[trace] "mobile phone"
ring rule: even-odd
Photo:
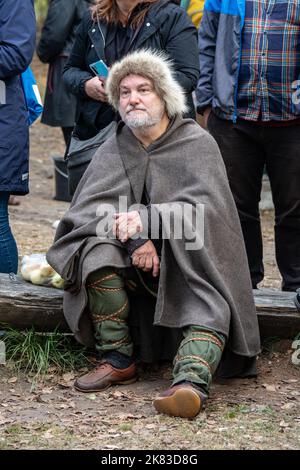
[[[99,60],[99,61],[93,63],[89,65],[91,69],[94,73],[97,76],[107,78],[109,70],[104,61],[103,60]]]

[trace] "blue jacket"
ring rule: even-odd
[[[35,36],[36,26],[33,0],[0,0],[0,83],[1,87],[0,106],[0,191],[6,191],[16,194],[26,194],[28,190],[28,168],[29,148],[28,125],[28,114],[26,109],[20,75],[31,62],[35,46]]]
[[[196,93],[197,97],[197,108],[200,113],[208,106],[212,106],[216,114],[223,118],[236,120],[237,112],[237,103],[238,81],[241,52],[241,39],[245,16],[245,0],[206,0],[205,4],[204,13],[199,30],[199,43],[200,77],[198,84]]]

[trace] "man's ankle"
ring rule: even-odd
[[[185,385],[192,387],[198,391],[204,396],[207,398],[209,394],[208,393],[205,386],[200,386],[202,385],[194,382],[183,380],[182,381],[175,383],[172,384],[172,386]]]
[[[128,356],[118,351],[110,351],[103,354],[102,360],[112,365],[114,368],[119,369],[125,369],[131,366],[134,362],[134,360],[132,356]]]

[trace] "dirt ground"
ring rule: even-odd
[[[170,384],[170,365],[146,371],[141,369],[139,381],[129,386],[117,387],[98,394],[81,394],[73,389],[74,376],[85,371],[75,371],[59,376],[53,371],[46,376],[44,381],[32,387],[31,378],[0,365],[0,449],[175,449],[300,449],[300,366],[292,365],[292,352],[292,340],[272,343],[258,358],[259,375],[257,379],[215,382],[207,408],[193,421],[157,415],[151,403],[154,396]],[[45,252],[51,244],[55,231],[52,227],[53,222],[61,217],[69,204],[54,200],[53,156],[63,155],[64,147],[61,131],[36,123],[31,130],[30,183],[30,195],[21,199],[21,206],[10,207],[11,224],[18,244],[20,257],[30,253]],[[264,237],[266,276],[262,286],[280,289],[280,278],[274,259],[273,228],[273,212],[264,212],[262,216]],[[42,89],[45,81],[45,67],[35,64],[37,77]]]

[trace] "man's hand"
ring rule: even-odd
[[[116,213],[114,216],[116,220],[113,226],[113,232],[117,239],[124,243],[125,242],[136,234],[142,232],[143,230],[142,222],[138,211],[134,211],[126,213]]]
[[[86,94],[91,98],[97,101],[106,102],[107,102],[107,95],[105,91],[105,81],[99,78],[99,77],[95,77],[91,79],[86,81],[84,85]]]
[[[132,255],[132,264],[139,269],[146,271],[150,271],[153,269],[152,273],[153,277],[157,277],[159,273],[160,266],[160,262],[158,257],[157,252],[153,243],[150,239],[143,245],[134,251]]]
[[[209,116],[212,110],[212,109],[213,108],[209,107],[207,108],[206,108],[203,114],[203,128],[207,130],[208,127],[207,126]]]

